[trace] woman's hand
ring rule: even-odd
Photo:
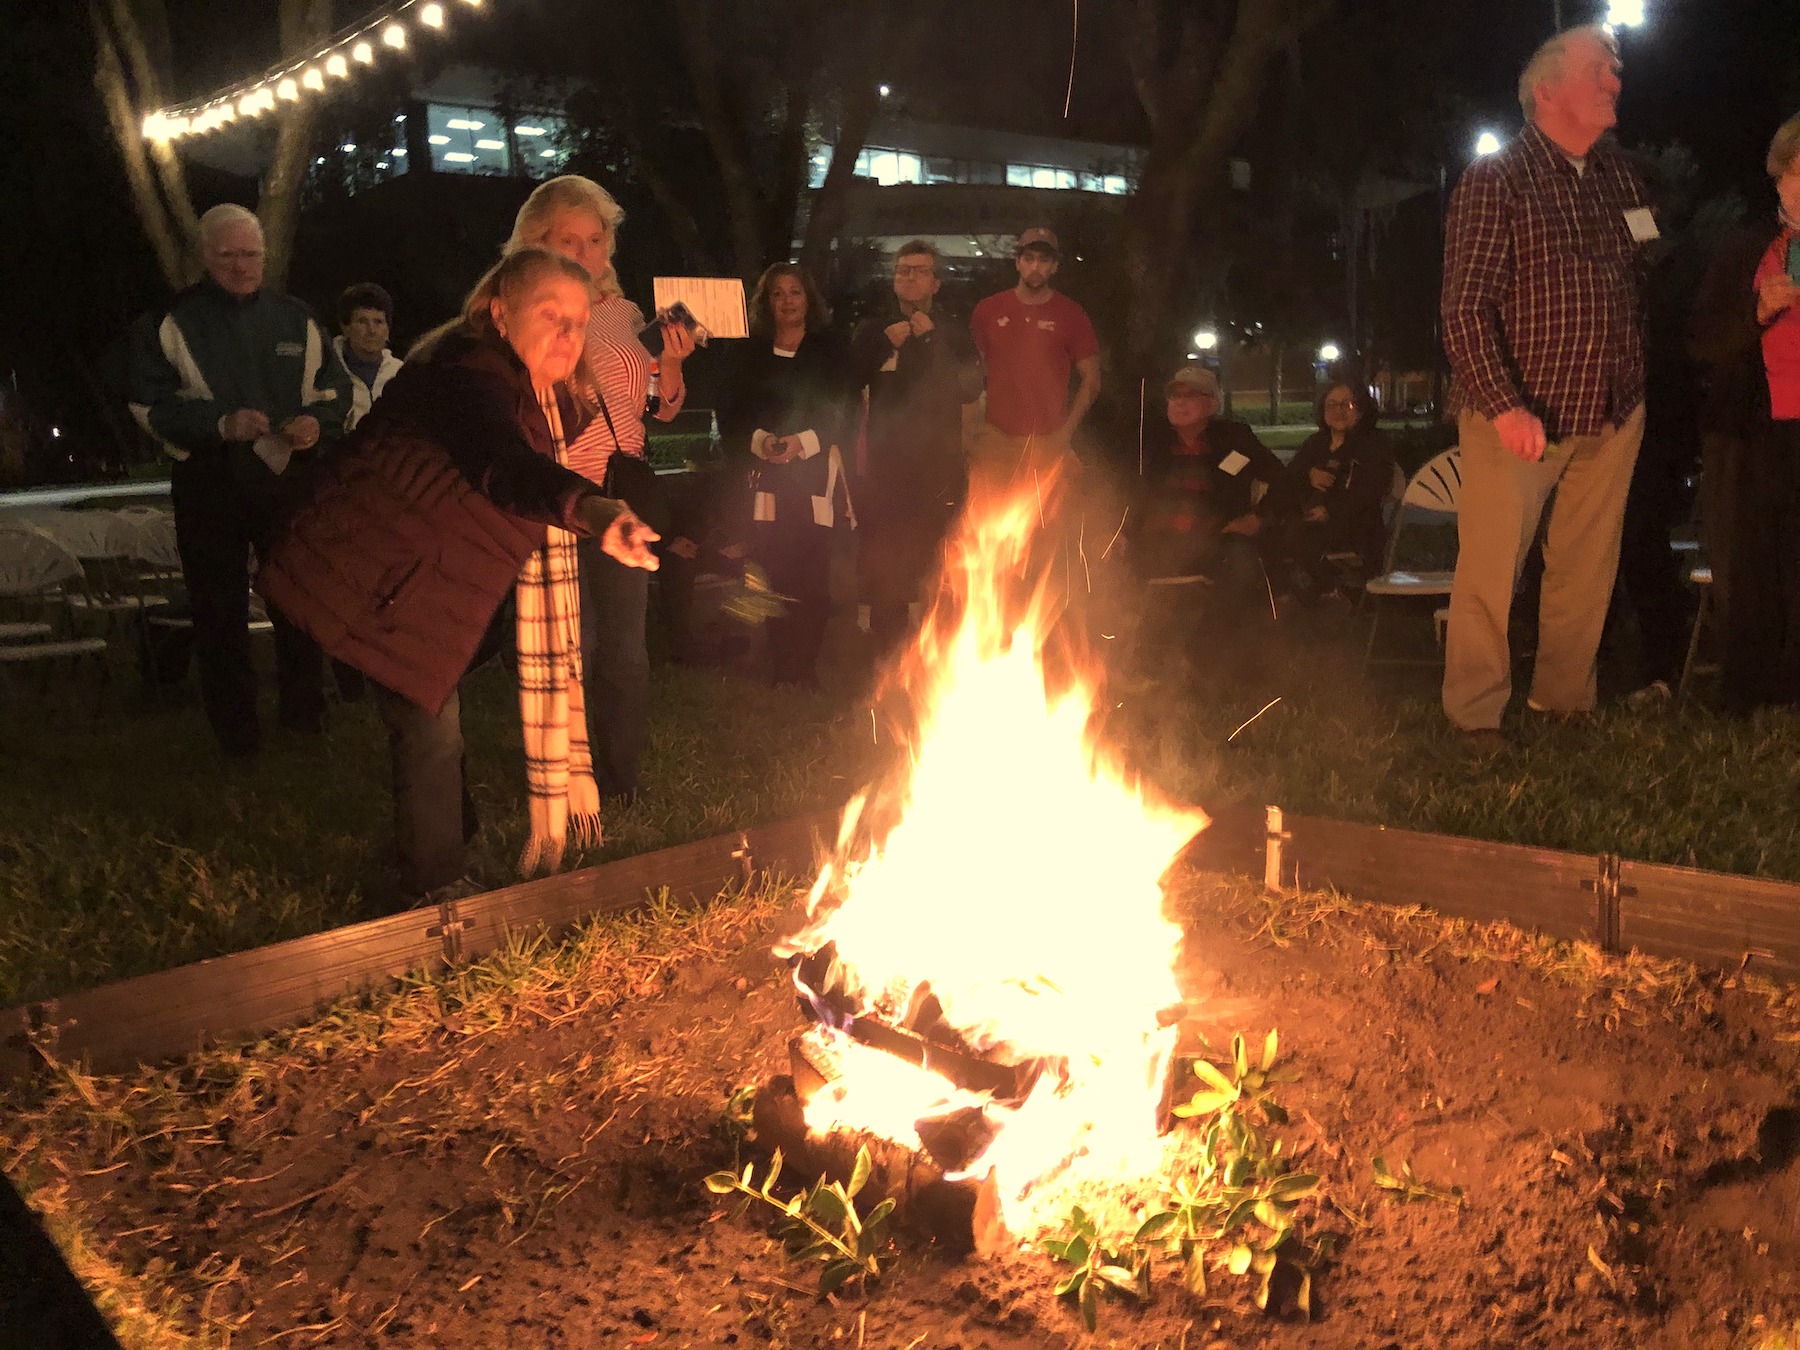
[[[1321,492],[1329,490],[1335,482],[1335,475],[1322,467],[1314,467],[1308,470],[1308,480],[1311,487],[1316,490]]]
[[[1800,286],[1784,272],[1768,277],[1758,288],[1757,314],[1759,323],[1767,325],[1783,312],[1800,300]]]
[[[616,517],[601,536],[601,548],[608,556],[627,566],[652,571],[659,569],[659,560],[648,546],[662,537],[627,509]]]
[[[1322,523],[1328,519],[1328,512],[1326,507],[1322,505],[1315,505],[1306,509],[1303,513],[1303,519],[1310,523]]]
[[[665,381],[671,373],[679,374],[679,367],[694,352],[696,345],[694,334],[685,325],[677,323],[663,323],[662,328],[662,352],[659,358],[659,372]]]

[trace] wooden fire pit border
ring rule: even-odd
[[[180,1057],[207,1043],[297,1024],[339,998],[497,950],[511,933],[542,928],[560,934],[583,918],[633,909],[662,887],[679,898],[701,900],[758,871],[808,872],[836,825],[836,813],[828,812],[701,841],[194,964],[0,1012],[0,1077],[18,1077],[41,1064],[33,1039],[63,1059],[109,1072]],[[1484,922],[1504,920],[1564,940],[1589,940],[1608,952],[1640,951],[1732,971],[1743,965],[1777,979],[1800,982],[1800,884],[1287,814],[1276,808],[1237,807],[1222,811],[1186,854],[1195,867],[1261,877],[1271,889],[1333,887],[1366,902],[1429,908],[1446,915]]]
[[[836,829],[834,812],[724,835],[200,962],[0,1012],[0,1079],[20,1077],[42,1065],[34,1040],[68,1063],[86,1061],[100,1073],[182,1057],[209,1043],[300,1024],[333,1002],[413,974],[480,957],[501,948],[510,934],[544,929],[561,934],[585,918],[634,909],[665,888],[678,900],[701,901],[760,872],[810,873],[819,856],[819,833]]]

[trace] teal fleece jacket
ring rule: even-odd
[[[338,437],[352,401],[350,379],[317,321],[302,302],[266,288],[241,301],[207,279],[179,293],[160,316],[153,315],[138,326],[131,349],[130,380],[132,412],[175,460],[221,448],[220,419],[244,407],[262,411],[276,429],[304,411],[321,424],[320,448]]]

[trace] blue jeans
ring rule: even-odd
[[[650,683],[646,633],[649,572],[619,563],[605,555],[596,538],[578,540],[584,696],[589,743],[596,785],[603,797],[636,792],[641,762],[648,737]]]

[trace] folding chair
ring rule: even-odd
[[[1460,447],[1453,447],[1433,457],[1407,483],[1396,510],[1381,574],[1365,582],[1364,598],[1374,604],[1374,610],[1364,658],[1365,668],[1378,664],[1436,664],[1437,658],[1378,657],[1376,653],[1383,599],[1434,599],[1450,595],[1455,568],[1426,570],[1399,566],[1403,558],[1402,543],[1411,524],[1441,527],[1455,519],[1462,482],[1460,472]],[[1443,640],[1443,626],[1436,625],[1439,646]]]
[[[106,638],[79,635],[70,623],[66,636],[57,638],[52,617],[59,609],[66,618],[69,598],[86,595],[86,577],[80,560],[55,539],[33,527],[0,523],[0,602],[12,616],[0,626],[0,668],[21,669],[35,665],[41,670],[40,696],[49,693],[51,668],[59,664],[76,665],[85,658],[93,658],[99,673],[98,688],[102,697],[109,675]]]

